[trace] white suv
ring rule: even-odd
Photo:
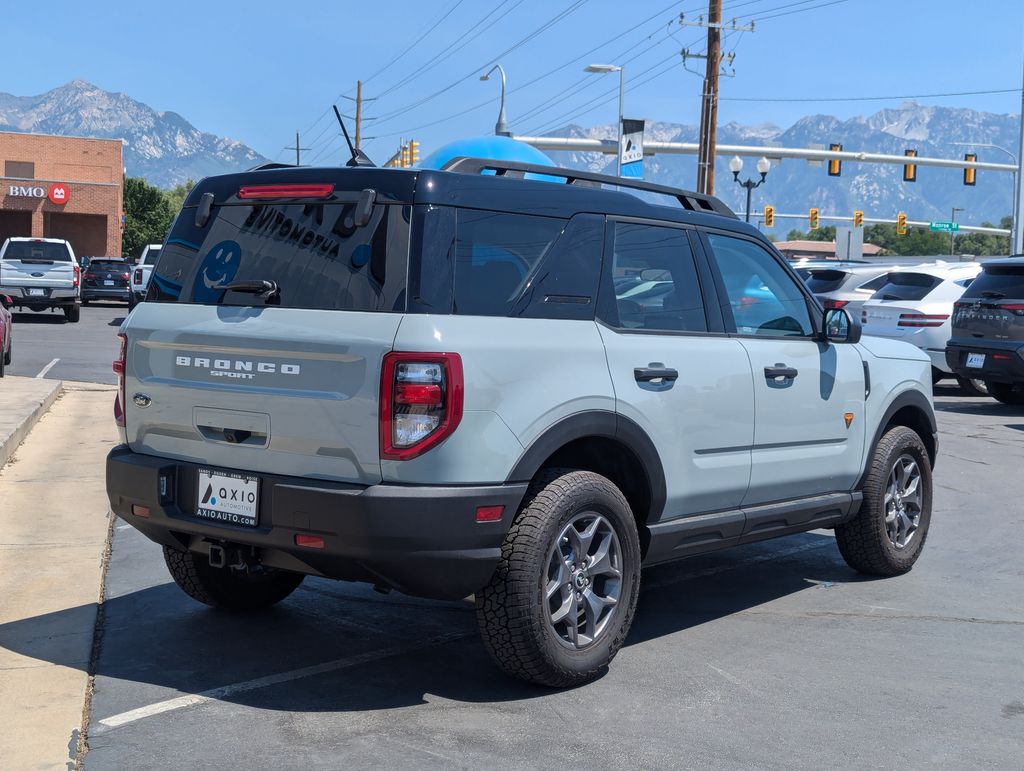
[[[885,282],[861,307],[861,318],[864,335],[897,339],[911,343],[927,354],[931,360],[933,383],[953,374],[946,361],[946,346],[951,336],[951,319],[954,304],[982,269],[979,263],[949,263],[940,262],[895,270],[889,273]]]
[[[121,326],[120,387],[115,409],[123,442],[107,456],[107,488],[112,511],[163,547],[168,570],[185,593],[214,607],[252,610],[282,601],[308,575],[367,582],[417,595],[454,599],[473,594],[485,646],[505,672],[538,683],[565,687],[597,677],[623,643],[635,613],[642,566],[815,528],[834,528],[840,552],[856,571],[889,576],[909,571],[922,551],[930,520],[936,435],[927,357],[910,344],[860,337],[860,325],[843,310],[824,311],[771,243],[712,197],[635,181],[546,167],[461,157],[441,171],[358,168],[274,168],[205,179],[191,192],[168,237],[146,296]],[[630,189],[659,194],[668,206],[641,200]]]

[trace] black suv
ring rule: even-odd
[[[982,273],[975,279],[954,307],[952,323],[952,337],[947,346],[947,363],[958,376],[986,381],[989,394],[1001,402],[1009,404],[1024,404],[1024,256],[984,262]]]

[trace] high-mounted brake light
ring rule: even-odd
[[[949,318],[949,314],[925,314],[903,313],[900,316],[897,326],[902,327],[940,327]]]
[[[454,353],[428,353],[392,352],[385,355],[382,366],[380,409],[380,454],[383,459],[406,460],[417,457],[435,446],[453,433],[461,421],[463,409],[463,374],[461,357]]]
[[[125,417],[125,380],[127,345],[127,340],[125,334],[117,334],[120,341],[120,349],[118,357],[113,363],[112,368],[114,373],[118,375],[118,387],[117,396],[115,397],[114,410],[115,421],[118,426],[122,428],[126,426]]]
[[[334,192],[334,184],[306,184],[296,183],[292,184],[258,185],[244,186],[239,189],[238,198],[245,199],[311,198],[317,199],[326,198]]]

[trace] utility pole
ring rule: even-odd
[[[362,126],[363,120],[362,109],[364,101],[374,101],[375,98],[364,99],[362,92],[362,82],[360,79],[357,83],[356,95],[355,98],[343,95],[343,98],[348,99],[355,102],[355,113],[354,120],[355,124],[354,145],[355,150],[361,149],[361,142],[363,137]]]
[[[301,165],[301,151],[311,149],[300,146],[300,136],[298,131],[296,131],[295,138],[295,146],[287,146],[283,149],[294,150],[295,152],[295,165],[297,166]]]
[[[698,163],[697,190],[702,193],[714,195],[715,186],[715,168],[719,82],[722,61],[721,46],[721,32],[723,28],[735,31],[753,31],[755,25],[739,26],[734,19],[727,25],[722,24],[722,0],[709,0],[708,17],[706,23],[701,15],[696,22],[686,21],[682,13],[679,20],[680,26],[698,26],[707,28],[706,69],[702,92]],[[684,58],[701,58],[684,50],[682,54]]]
[[[952,227],[950,230],[950,256],[952,259],[955,255],[954,244],[955,246],[955,232]],[[951,222],[956,223],[956,216],[957,212],[965,211],[965,208],[955,207],[951,207]]]
[[[1021,109],[1020,120],[1020,137],[1017,158],[1018,169],[1015,177],[1014,206],[1012,224],[1010,254],[1017,255],[1024,253],[1024,73],[1022,73]]]

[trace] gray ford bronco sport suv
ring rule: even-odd
[[[826,313],[770,243],[712,196],[561,169],[460,157],[441,170],[273,167],[205,179],[192,191],[167,238],[145,297],[121,326],[120,392],[114,409],[123,440],[107,457],[107,487],[112,511],[161,546],[171,575],[187,595],[215,607],[252,611],[284,600],[308,575],[367,582],[426,598],[474,598],[484,644],[502,670],[548,686],[573,686],[598,676],[622,646],[634,616],[642,567],[722,548],[818,528],[833,528],[842,557],[858,572],[889,576],[908,572],[922,551],[930,520],[936,440],[928,358],[910,344],[860,337],[859,323],[840,309]]]

